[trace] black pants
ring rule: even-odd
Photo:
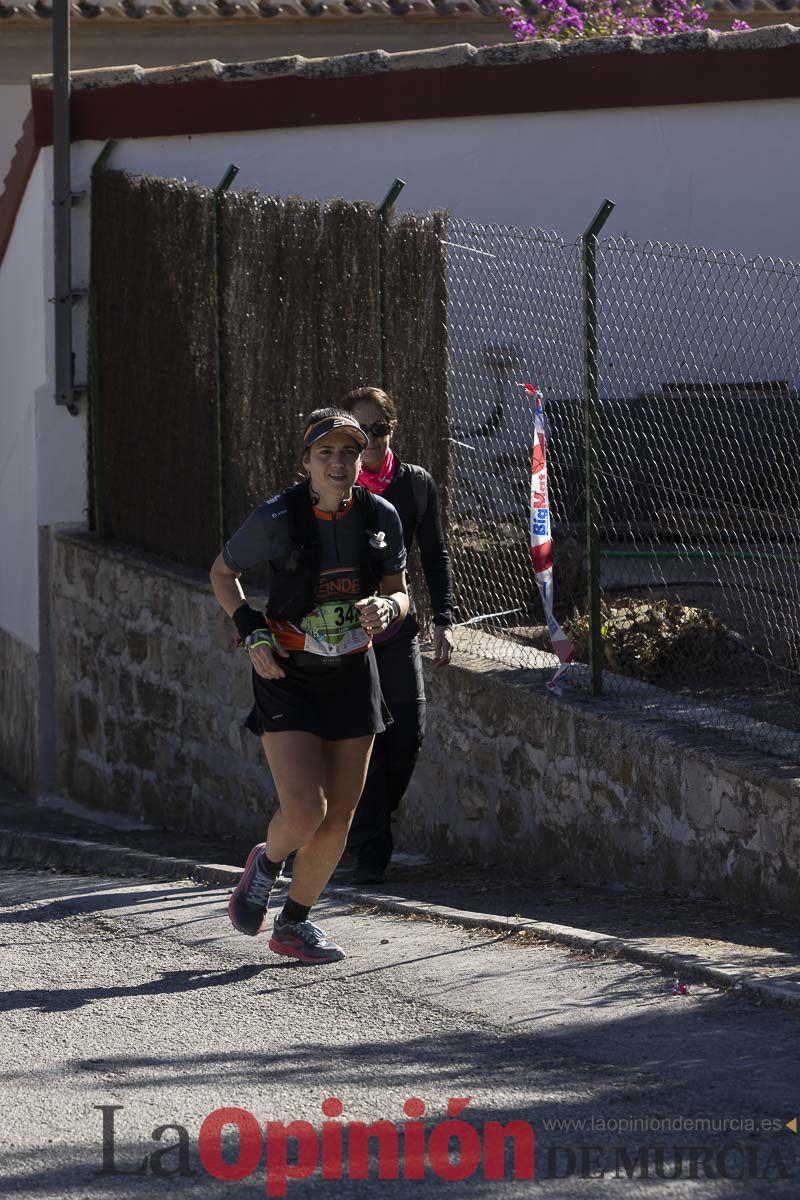
[[[409,638],[401,633],[389,642],[374,646],[383,697],[394,721],[386,730],[376,736],[365,785],[355,815],[347,846],[357,859],[357,867],[382,873],[390,861],[393,848],[391,814],[398,806],[409,784],[425,732],[426,704],[418,637]]]

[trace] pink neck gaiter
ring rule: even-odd
[[[363,466],[357,480],[358,484],[365,487],[373,494],[382,495],[388,487],[394,476],[396,468],[396,460],[390,447],[383,461],[375,472]]]

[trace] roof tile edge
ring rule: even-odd
[[[195,63],[147,69],[134,65],[73,72],[71,78],[75,89],[105,88],[131,84],[183,83],[201,80],[238,81],[295,75],[308,78],[327,78],[421,69],[439,69],[469,65],[482,66],[515,65],[555,58],[627,52],[647,54],[709,50],[741,51],[777,49],[800,43],[800,29],[790,24],[781,24],[756,30],[724,33],[711,30],[644,39],[633,36],[579,40],[564,44],[546,40],[489,46],[478,49],[468,43],[436,48],[389,53],[377,50],[325,58],[307,59],[302,56],[288,56],[251,62],[224,64],[212,59]],[[34,89],[50,89],[53,75],[33,75],[31,82]]]

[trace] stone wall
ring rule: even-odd
[[[56,678],[57,774],[60,791],[87,807],[121,814],[169,829],[199,833],[239,833],[263,837],[264,817],[275,804],[259,741],[240,727],[251,704],[248,663],[233,647],[234,630],[212,596],[208,577],[201,572],[177,569],[81,536],[57,535],[55,545],[54,578],[54,616],[56,627]]]
[[[36,651],[4,630],[0,629],[0,741],[0,771],[7,773],[19,788],[32,795],[35,791],[36,783],[38,688],[38,661]]]
[[[737,747],[721,735],[642,719],[617,701],[550,695],[544,687],[544,672],[502,669],[474,660],[442,670],[427,669],[428,732],[412,790],[401,813],[398,842],[405,850],[421,845],[442,860],[453,858],[520,867],[538,877],[559,875],[578,881],[622,883],[796,912],[800,903],[800,771]]]
[[[722,738],[639,720],[617,702],[558,698],[545,691],[542,675],[465,659],[442,671],[425,666],[429,701],[428,735],[408,797],[401,810],[398,842],[402,847],[446,860],[511,863],[535,875],[633,884],[795,912],[799,901],[800,831],[796,818],[800,787],[796,771],[737,749]],[[178,570],[86,538],[60,535],[56,539],[54,594],[57,653],[58,772],[62,791],[77,802],[179,830],[259,835],[275,801],[258,742],[240,726],[250,706],[249,669],[233,648],[230,622],[220,613],[202,573]]]

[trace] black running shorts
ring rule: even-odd
[[[265,732],[306,731],[326,740],[341,740],[382,733],[392,720],[382,698],[374,652],[370,649],[365,653],[353,654],[336,659],[326,659],[303,651],[290,653],[288,658],[277,658],[286,675],[284,679],[266,680],[253,671],[252,676],[255,704],[245,723],[246,727],[259,737]]]

